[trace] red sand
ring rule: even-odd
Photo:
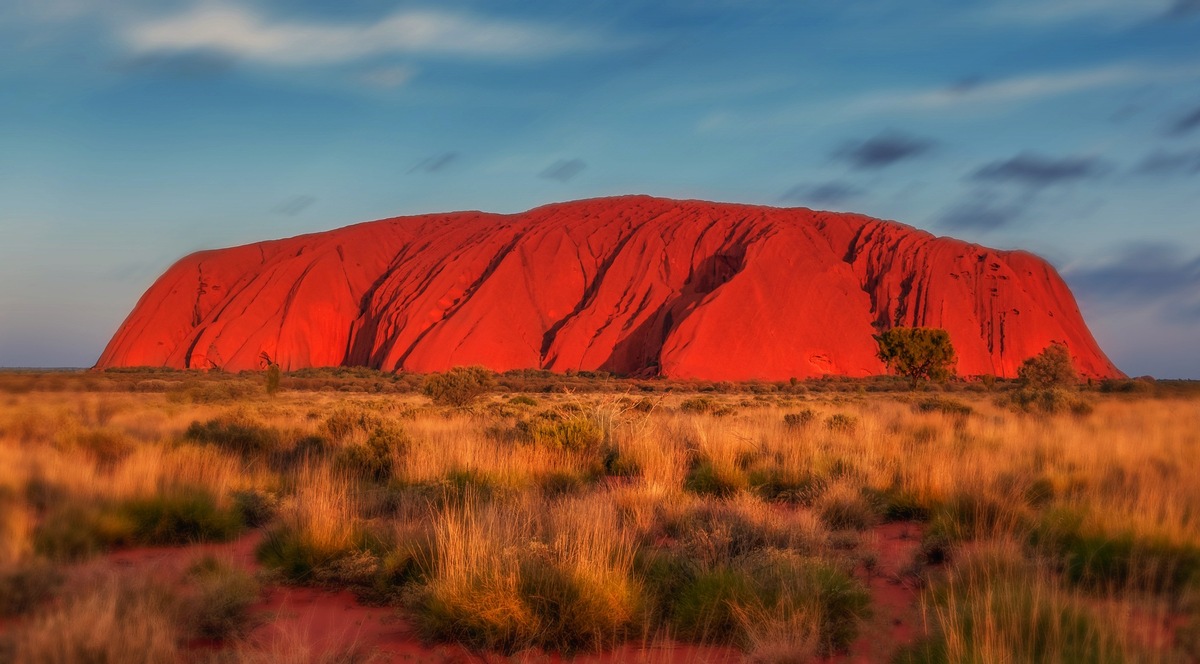
[[[959,374],[1013,377],[1019,364],[1055,341],[1068,345],[1078,370],[1089,378],[1121,375],[1095,343],[1067,286],[1046,261],[1024,252],[994,250],[859,215],[630,196],[554,204],[511,216],[469,212],[386,219],[317,234],[193,254],[173,265],[143,296],[97,362],[97,368],[138,366],[238,370],[258,368],[264,352],[286,369],[346,365],[425,372],[478,363],[493,369],[604,370],[620,374],[729,380],[881,375],[872,334],[891,325],[945,327],[959,354]]]

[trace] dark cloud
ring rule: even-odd
[[[948,208],[938,219],[939,225],[950,229],[963,230],[988,231],[1003,227],[1021,218],[1032,203],[1032,198],[1028,196],[1004,196],[994,191],[976,191]]]
[[[979,75],[970,75],[953,82],[947,88],[948,91],[956,94],[965,94],[973,91],[978,88],[987,81],[986,77]]]
[[[117,62],[115,66],[117,70],[130,75],[142,75],[185,80],[202,80],[215,78],[225,75],[233,69],[236,60],[226,54],[207,51],[186,51],[184,52],[156,52],[146,53]]]
[[[936,143],[932,140],[913,136],[893,131],[888,131],[864,140],[847,142],[833,152],[832,159],[845,162],[857,170],[878,170],[924,154],[935,148]]]
[[[1188,175],[1200,174],[1200,149],[1194,149],[1175,152],[1158,150],[1146,156],[1134,171],[1139,174],[1159,176]]]
[[[274,213],[288,216],[295,216],[303,212],[316,202],[316,198],[308,195],[300,195],[289,198],[272,208]]]
[[[1174,19],[1187,18],[1200,13],[1200,0],[1176,0],[1166,13],[1166,18]]]
[[[1042,188],[1077,181],[1094,179],[1102,176],[1109,171],[1108,163],[1096,157],[1072,157],[1052,158],[1026,152],[1009,159],[993,162],[980,168],[971,175],[971,179],[978,181],[1019,184],[1033,188]]]
[[[857,198],[866,192],[862,189],[843,181],[830,181],[822,183],[796,185],[783,194],[780,200],[820,206],[827,205],[836,206]]]
[[[424,158],[411,168],[408,173],[424,172],[425,173],[435,173],[443,170],[459,159],[459,153],[455,152],[447,152]]]
[[[1179,118],[1168,127],[1167,134],[1173,136],[1181,136],[1187,134],[1200,127],[1200,105],[1190,112]]]
[[[581,173],[587,166],[586,162],[581,159],[576,158],[568,160],[559,160],[550,165],[539,174],[539,178],[555,180],[561,182],[568,182]]]
[[[1187,322],[1200,322],[1200,256],[1188,259],[1175,247],[1168,244],[1146,243],[1125,248],[1115,259],[1101,264],[1070,270],[1064,276],[1081,297],[1097,300],[1116,301],[1126,303],[1159,304],[1166,319]]]

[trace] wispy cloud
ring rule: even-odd
[[[969,86],[961,83],[939,88],[892,91],[867,95],[851,101],[850,107],[860,113],[878,113],[898,111],[934,111],[963,106],[1022,102],[1162,78],[1167,70],[1160,67],[1148,67],[1126,64],[1083,70],[1032,74],[995,80],[971,79]],[[1200,70],[1192,69],[1190,75],[1200,75]]]
[[[972,174],[970,178],[977,181],[1018,184],[1037,189],[1076,181],[1094,179],[1102,176],[1110,170],[1108,163],[1097,157],[1048,157],[1029,152],[1023,152],[1011,158],[986,164]]]
[[[826,182],[812,184],[808,183],[796,185],[783,194],[781,200],[788,202],[795,202],[808,205],[827,206],[839,206],[859,197],[864,194],[864,190],[847,182],[834,180]]]
[[[204,51],[218,52],[249,61],[272,65],[332,64],[391,54],[415,54],[464,57],[535,58],[602,48],[605,40],[593,32],[534,22],[492,18],[470,13],[435,10],[400,10],[373,22],[335,24],[269,18],[244,7],[230,4],[213,6],[202,5],[177,15],[136,22],[126,27],[122,36],[127,47],[138,53],[155,52]]]
[[[930,151],[935,145],[934,140],[913,136],[895,131],[887,131],[865,140],[848,142],[837,149],[831,156],[834,160],[846,162],[855,170],[877,170],[890,166],[899,162],[917,157]]]
[[[1157,176],[1190,175],[1200,174],[1200,148],[1175,152],[1160,150],[1154,152],[1145,157],[1135,170],[1137,174]]]
[[[716,110],[700,120],[695,127],[704,132],[752,127],[767,128],[847,121],[867,117],[906,115],[927,116],[950,112],[963,113],[975,110],[991,111],[1001,107],[1028,104],[1079,93],[1153,83],[1165,83],[1200,78],[1200,65],[1166,66],[1159,64],[1119,63],[1078,70],[1037,72],[1003,78],[970,77],[944,86],[873,91],[829,101],[793,103],[765,113]]]
[[[427,157],[423,159],[411,168],[408,172],[410,174],[419,172],[428,173],[436,173],[445,169],[458,160],[460,156],[458,152],[446,152]]]
[[[1057,26],[1065,23],[1096,22],[1112,25],[1125,25],[1173,13],[1175,4],[1186,4],[1194,0],[1011,0],[1007,2],[990,4],[974,14],[975,18],[988,23],[1018,26]]]
[[[1134,302],[1141,304],[1160,303],[1164,316],[1170,320],[1189,322],[1200,321],[1200,256],[1190,257],[1182,254],[1176,246],[1166,244],[1147,243],[1127,247],[1114,259],[1104,263],[1079,267],[1065,271],[1064,275],[1082,297],[1103,301]]]
[[[538,176],[544,179],[550,179],[565,183],[571,180],[581,173],[587,166],[586,162],[581,159],[574,158],[567,160],[559,160],[553,163],[543,170]]]
[[[1180,136],[1187,134],[1200,127],[1200,106],[1197,106],[1195,109],[1174,121],[1168,128],[1167,133],[1173,136]]]
[[[956,230],[968,230],[987,232],[1007,226],[1023,217],[1033,203],[1033,197],[1025,194],[1005,195],[999,192],[980,188],[952,205],[942,213],[938,220],[941,226]]]

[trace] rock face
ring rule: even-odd
[[[494,369],[606,370],[617,374],[722,380],[806,378],[829,374],[863,376],[884,373],[872,335],[893,325],[946,328],[959,354],[958,374],[1014,376],[1020,363],[1055,341],[1067,344],[1079,372],[1091,378],[1121,375],[1095,343],[1067,286],[1048,263],[1025,252],[997,251],[859,215],[630,196],[556,204],[513,215],[468,212],[387,219],[299,237],[193,254],[177,262],[147,291],[101,355],[96,367],[155,366],[236,370],[259,368],[263,352],[287,369],[344,365],[424,372],[478,364]]]

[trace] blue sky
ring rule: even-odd
[[[1073,287],[1094,333],[1116,363],[1130,374],[1200,378],[1200,8],[1199,0],[1064,0],[856,2],[755,0],[338,2],[76,0],[0,1],[0,366],[89,366],[145,288],[175,259],[194,250],[285,236],[395,215],[465,209],[513,212],[554,201],[627,193],[857,211],[991,246],[1028,248],[1052,260]]]

